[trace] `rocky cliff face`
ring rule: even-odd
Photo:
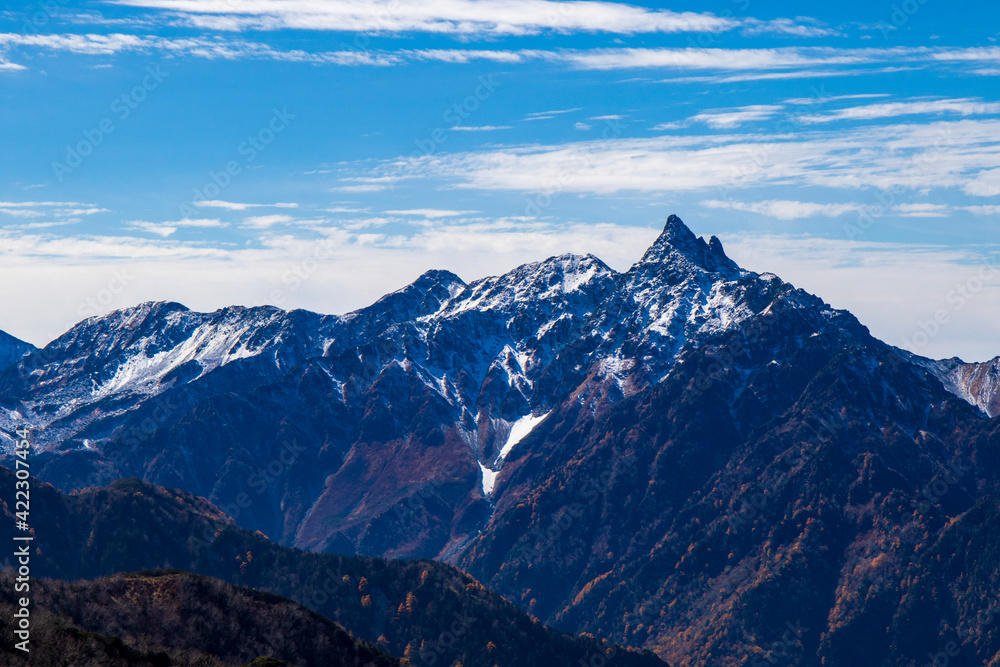
[[[915,359],[916,362],[927,368],[953,393],[979,408],[985,414],[991,417],[1000,416],[1000,356],[990,361],[982,363],[966,363],[956,358],[945,360],[935,361]]]

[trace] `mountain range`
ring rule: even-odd
[[[771,275],[745,271],[728,258],[719,239],[699,239],[674,215],[655,242],[627,272],[616,272],[592,255],[563,255],[467,284],[449,271],[432,271],[368,307],[340,317],[262,307],[195,313],[176,303],[149,303],[85,320],[40,350],[6,337],[0,346],[10,363],[0,374],[0,428],[8,451],[16,427],[32,428],[35,475],[68,493],[131,477],[205,497],[244,528],[286,547],[335,554],[435,560],[456,565],[539,620],[563,630],[651,651],[675,665],[902,665],[925,661],[955,641],[962,648],[949,664],[1000,664],[1000,634],[991,596],[1000,582],[1000,562],[989,538],[1000,490],[1000,358],[983,364],[921,358],[877,340],[855,317]]]

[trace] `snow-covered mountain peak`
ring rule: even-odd
[[[121,309],[83,320],[47,346],[39,355],[39,362],[44,363],[57,357],[66,358],[78,355],[98,359],[112,359],[123,354],[133,355],[139,353],[149,356],[161,351],[172,348],[188,340],[196,330],[206,328],[221,331],[254,331],[283,317],[284,311],[272,306],[245,307],[231,306],[209,313],[194,312],[181,304],[173,302],[146,302],[135,306]]]
[[[440,311],[449,301],[463,292],[466,288],[466,283],[454,273],[444,270],[430,270],[420,275],[415,281],[400,289],[385,295],[372,305],[347,314],[341,319],[357,330],[385,329],[399,323],[430,316]]]
[[[187,313],[191,311],[181,303],[166,301],[151,301],[113,311],[84,320],[81,324],[87,324],[99,322],[104,322],[113,326],[124,326],[130,328],[134,328],[149,322],[161,321],[176,313]]]
[[[594,255],[563,254],[538,262],[524,264],[503,275],[481,279],[469,284],[467,290],[451,303],[445,314],[449,315],[471,310],[484,311],[508,312],[520,304],[536,304],[553,301],[560,302],[568,297],[574,298],[588,294],[595,289],[599,291],[603,285],[612,286],[616,273]]]
[[[429,270],[420,275],[414,282],[388,296],[397,295],[431,295],[448,298],[459,293],[466,287],[466,283],[456,274],[447,270]]]
[[[744,273],[737,264],[726,256],[721,241],[713,236],[708,243],[702,237],[696,237],[677,215],[671,215],[667,220],[663,231],[638,262],[629,270],[629,274],[636,275],[642,280],[649,280],[654,276],[665,276],[672,282],[678,282],[696,273],[705,273],[718,274],[720,278],[731,280],[737,279]]]

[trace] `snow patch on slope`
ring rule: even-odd
[[[539,416],[527,415],[519,419],[512,424],[511,429],[506,442],[503,446],[497,458],[497,461],[503,461],[517,444],[524,438],[542,421],[550,414],[546,413]]]
[[[494,471],[487,468],[481,463],[479,463],[482,473],[482,488],[484,495],[488,496],[492,493],[498,473],[498,471]]]

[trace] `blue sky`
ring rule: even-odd
[[[590,252],[624,270],[655,237],[669,213],[678,213],[698,234],[717,234],[743,267],[777,274],[856,314],[881,338],[929,356],[982,360],[1000,354],[1000,248],[996,225],[1000,211],[1000,7],[993,3],[892,2],[790,3],[751,0],[652,4],[531,0],[429,0],[421,3],[350,0],[131,0],[96,2],[7,3],[0,17],[0,277],[4,282],[0,328],[40,345],[84,317],[151,299],[177,300],[197,309],[268,303],[334,313],[360,307],[431,268],[447,268],[470,280],[563,252]]]

